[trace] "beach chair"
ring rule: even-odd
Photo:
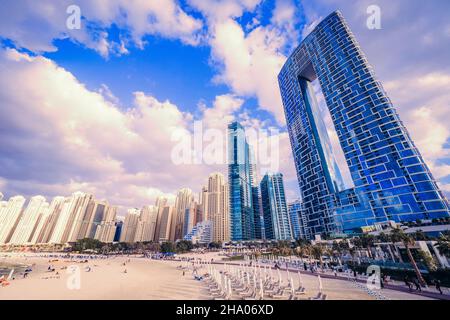
[[[299,288],[295,290],[295,294],[300,295],[302,295],[306,293],[306,289],[305,288],[300,286]]]
[[[321,293],[323,292],[320,292],[316,295],[318,296],[312,297],[310,297],[309,300],[326,300],[327,296],[328,295]]]

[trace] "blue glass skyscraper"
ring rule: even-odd
[[[289,217],[291,224],[292,231],[292,235],[294,239],[298,239],[304,237],[304,233],[302,229],[303,224],[301,220],[302,218],[301,208],[301,204],[300,199],[288,204],[288,209]]]
[[[266,174],[263,178],[260,184],[264,219],[265,239],[284,240],[288,240],[292,239],[292,234],[291,225],[289,217],[284,188],[283,176],[280,172],[275,174]]]
[[[302,199],[302,212],[306,237],[311,238],[318,234],[357,233],[361,227],[391,220],[398,222],[448,217],[450,211],[448,202],[439,189],[431,173],[409,135],[392,104],[340,12],[334,12],[323,20],[303,41],[286,62],[278,77]],[[348,189],[343,188],[341,175],[332,155],[330,144],[310,85],[314,80],[318,80],[339,139],[354,186]]]
[[[238,122],[234,122],[228,125],[228,175],[230,203],[230,218],[231,240],[236,241],[252,240],[255,239],[255,211],[253,206],[254,196],[252,176],[254,170],[250,148],[246,138],[244,128]]]

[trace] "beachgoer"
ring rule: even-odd
[[[415,278],[414,277],[413,282],[415,286],[416,291],[422,291],[421,288],[420,284],[417,278]]]
[[[442,296],[443,293],[441,288],[441,284],[440,280],[436,279],[435,279],[434,283],[437,291],[438,290]]]
[[[409,280],[409,278],[407,275],[404,277],[404,281],[410,292],[411,290],[412,292],[412,286]]]

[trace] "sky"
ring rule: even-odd
[[[422,1],[418,0],[361,0],[357,1],[335,0],[146,0],[61,0],[17,0],[4,3],[0,15],[0,190],[6,198],[19,194],[28,197],[39,194],[46,196],[67,195],[79,190],[93,193],[97,199],[105,199],[122,209],[152,204],[158,195],[173,198],[178,189],[188,187],[197,192],[205,185],[209,174],[218,171],[226,174],[226,161],[192,163],[174,160],[174,151],[181,141],[195,145],[195,123],[201,122],[204,132],[226,133],[226,123],[236,120],[255,132],[259,143],[277,140],[272,156],[276,165],[260,166],[260,176],[269,169],[283,172],[289,202],[299,197],[299,193],[277,80],[277,75],[290,53],[319,22],[337,8],[342,12],[411,135],[443,191],[450,196],[450,65],[448,61],[450,50],[450,2],[443,0]],[[367,24],[369,5],[377,5],[380,9],[381,29],[368,29]],[[81,13],[81,29],[68,29],[67,22],[72,12],[66,13],[69,5],[77,5]],[[340,148],[331,121],[327,118],[327,126],[334,149]]]

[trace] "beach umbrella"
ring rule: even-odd
[[[260,277],[260,292],[259,292],[261,300],[265,299],[264,298],[264,289],[262,280]]]
[[[299,272],[298,270],[298,276],[299,284],[299,288],[303,287],[302,279],[301,274],[300,270]]]
[[[319,288],[319,292],[322,293],[323,285],[322,286],[322,281],[320,275],[318,275],[318,282]]]
[[[15,269],[11,269],[11,270],[7,278],[8,281],[11,280],[14,273]]]
[[[296,294],[295,293],[295,289],[294,282],[292,277],[290,277],[290,286],[292,295]]]

